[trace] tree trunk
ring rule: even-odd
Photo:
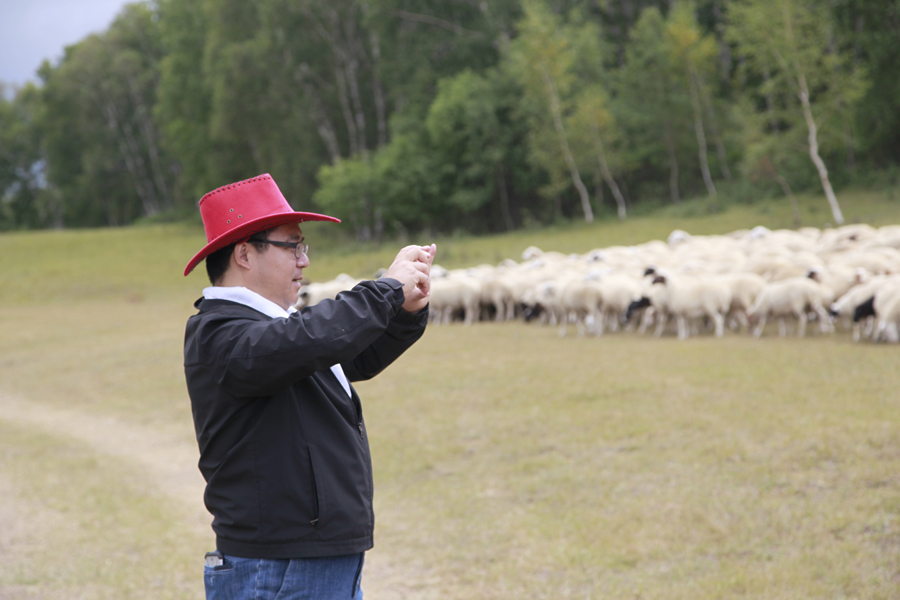
[[[631,203],[630,196],[625,178],[621,179],[621,188],[625,202],[626,206],[630,211],[631,208]]]
[[[704,88],[702,80],[697,73],[697,79],[700,90],[700,97],[705,109],[716,149],[722,175],[725,181],[731,181],[731,175],[727,160],[727,156],[723,140],[716,125],[716,118],[709,95]]]
[[[384,230],[385,228],[383,214],[381,207],[375,209],[374,214],[374,234],[375,242],[378,246],[382,243]]]
[[[605,204],[605,194],[603,189],[604,180],[598,164],[593,170],[593,184],[595,196],[598,206],[601,207]]]
[[[805,78],[802,72],[798,72],[798,83],[800,87],[800,98],[804,116],[808,129],[809,154],[817,169],[821,183],[832,211],[833,217],[837,225],[843,225],[845,221],[830,182],[827,167],[819,155],[817,137],[817,126],[813,117],[809,100],[809,95]]]
[[[142,159],[135,147],[136,143],[123,123],[119,120],[117,109],[113,101],[108,101],[101,107],[107,120],[107,125],[117,140],[120,152],[131,177],[137,196],[141,201],[145,216],[150,216],[159,212],[159,205],[152,187],[147,185],[146,169],[144,167]]]
[[[299,71],[295,71],[295,79],[303,86],[304,94],[311,105],[311,118],[329,154],[332,165],[338,164],[341,157],[340,149],[334,126],[331,121],[315,88],[309,80],[309,66],[305,63],[301,63]]]
[[[515,227],[512,218],[510,210],[507,186],[506,185],[504,168],[503,170],[502,166],[496,170],[496,178],[501,204],[501,211],[507,231],[514,231]]]
[[[380,46],[378,34],[373,31],[370,37],[370,43],[372,50],[372,61],[373,89],[374,101],[376,112],[378,143],[379,148],[385,146],[387,142],[386,110],[385,105],[382,82],[380,76]]]
[[[358,144],[358,134],[356,126],[356,122],[349,104],[346,76],[341,60],[339,56],[335,56],[335,63],[334,68],[337,87],[338,97],[347,130],[351,156],[357,155],[360,151]]]
[[[343,42],[336,45],[335,52],[340,52],[343,56],[342,62],[346,72],[346,77],[350,94],[350,99],[354,114],[354,120],[358,138],[357,145],[361,153],[367,154],[368,148],[366,137],[366,125],[358,81],[359,53],[355,50],[362,49],[356,37],[356,20],[351,16],[344,20]],[[340,17],[334,11],[335,27],[340,35]],[[342,36],[338,35],[337,40]]]
[[[314,23],[321,39],[329,45],[334,59],[333,67],[339,102],[347,130],[351,156],[358,154],[362,149],[359,145],[359,133],[357,125],[357,119],[351,108],[348,89],[348,74],[352,72],[354,67],[345,65],[348,58],[347,54],[341,42],[340,17],[336,10],[331,9],[326,17],[330,20],[330,27],[326,26],[318,16],[309,7],[304,11]]]
[[[726,30],[726,19],[722,16],[721,3],[719,0],[713,0],[712,7],[713,16],[715,24],[714,28],[716,35],[716,40],[719,47],[719,68],[721,81],[727,84],[731,80],[732,62],[731,47],[725,40],[724,33]]]
[[[698,153],[703,179],[710,197],[717,198],[717,191],[711,177],[708,162],[707,147],[701,114],[698,85],[695,76],[693,66],[690,66],[688,76],[688,84],[694,117],[694,126],[698,144]]]
[[[162,205],[171,209],[172,203],[166,182],[163,168],[160,160],[157,140],[156,127],[151,118],[149,110],[141,95],[134,77],[129,75],[128,80],[130,94],[135,108],[135,114],[140,126],[149,157],[153,180],[159,193],[162,197]]]
[[[680,196],[678,186],[678,179],[679,179],[677,158],[674,141],[669,122],[666,120],[665,127],[664,139],[666,146],[669,160],[670,170],[670,196],[673,204],[680,204]]]
[[[770,89],[766,94],[765,98],[766,100],[767,114],[769,118],[769,125],[772,131],[775,132],[779,129],[778,124],[775,118],[775,110],[774,99]],[[771,75],[767,64],[763,63],[762,70],[763,79],[768,84],[771,80]]]
[[[808,129],[808,138],[809,154],[818,172],[821,183],[832,211],[833,217],[837,225],[844,225],[844,219],[829,179],[827,167],[818,152],[817,127],[812,113],[808,88],[804,73],[795,56],[792,57],[799,97],[801,102],[802,110]],[[784,5],[784,20],[786,31],[791,47],[794,45],[792,26],[789,7]],[[790,74],[791,70],[783,56],[776,49],[776,57],[780,59],[785,70]]]
[[[617,205],[618,217],[622,220],[626,220],[626,205],[625,200],[609,169],[605,156],[605,151],[599,131],[599,127],[597,123],[593,121],[592,125],[594,142],[601,174],[609,187],[613,195]]]
[[[551,108],[551,113],[560,144],[560,148],[574,184],[579,194],[584,215],[585,221],[590,224],[593,220],[593,214],[587,190],[580,176],[573,156],[570,150],[564,126],[563,126],[560,103],[555,83],[544,65],[541,65],[541,74],[546,86]]]

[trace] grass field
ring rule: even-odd
[[[363,585],[368,599],[631,598],[900,598],[900,382],[896,347],[853,344],[846,333],[797,339],[702,338],[681,342],[619,333],[598,339],[558,339],[555,329],[513,323],[430,328],[415,347],[379,378],[359,385],[371,438],[376,480],[376,547],[368,556]],[[0,374],[0,598],[202,598],[202,554],[214,544],[196,466],[196,449],[181,365],[183,326],[204,284],[201,272],[182,278],[183,265],[202,244],[202,232],[176,225],[117,230],[46,232],[0,236]],[[439,239],[439,262],[451,268],[517,256],[528,244],[566,252],[665,237],[675,227],[694,233],[724,232],[756,225],[790,226],[790,207],[774,201],[715,212],[701,201],[623,224],[609,222],[484,238]],[[326,279],[341,271],[363,276],[390,261],[392,248],[341,248],[324,232],[316,255],[317,228],[304,228],[314,247],[310,279]],[[900,204],[879,191],[844,195],[847,220],[900,224]],[[805,218],[822,226],[827,215],[822,199],[801,198]]]

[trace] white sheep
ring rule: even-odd
[[[450,324],[454,311],[463,310],[465,325],[471,325],[479,313],[481,294],[481,289],[478,281],[472,278],[456,276],[450,276],[439,279],[432,279],[431,283],[430,310],[430,319],[437,323]]]
[[[754,273],[740,272],[721,275],[716,279],[728,285],[731,291],[731,302],[727,315],[730,320],[736,320],[738,324],[746,330],[750,329],[747,314],[750,308],[767,283],[761,276]]]
[[[666,291],[664,301],[670,313],[676,318],[679,339],[687,339],[690,334],[688,327],[689,320],[706,317],[714,322],[716,337],[722,337],[724,333],[724,319],[731,303],[731,289],[724,283],[708,277],[693,277],[668,273],[660,273],[653,279],[653,285],[663,285]]]
[[[608,322],[610,331],[617,331],[619,320],[625,316],[633,299],[642,292],[641,281],[625,273],[619,272],[600,278],[596,285],[600,294],[601,306],[597,321],[597,331],[598,335],[603,333]]]
[[[859,341],[862,336],[862,325],[860,321],[864,320],[873,325],[874,315],[861,315],[854,314],[861,305],[874,298],[875,294],[884,284],[888,280],[887,276],[880,275],[872,277],[860,284],[851,288],[831,304],[829,311],[833,319],[840,319],[848,327],[852,327],[852,336],[854,341]],[[871,327],[866,326],[866,337],[871,334]]]
[[[820,329],[824,333],[830,330],[830,318],[824,306],[828,300],[829,292],[808,277],[796,277],[771,283],[764,288],[748,312],[750,319],[756,322],[754,337],[760,337],[769,315],[779,318],[779,330],[782,337],[786,334],[785,317],[796,317],[799,323],[798,336],[804,337],[808,319],[807,312],[814,311],[820,319]]]
[[[560,337],[565,337],[568,321],[576,323],[579,336],[583,336],[585,331],[592,332],[593,326],[598,322],[600,314],[601,294],[596,282],[582,277],[571,279],[562,283],[559,292],[559,303],[563,315],[560,333]]]
[[[879,341],[884,340],[891,343],[900,343],[900,278],[888,278],[875,293],[872,305],[877,322],[876,329],[873,335],[873,341]]]
[[[294,306],[298,310],[308,306],[312,306],[326,299],[334,299],[340,292],[352,289],[360,281],[346,274],[340,274],[333,280],[327,282],[315,283],[310,283],[301,287],[298,293],[298,299]]]

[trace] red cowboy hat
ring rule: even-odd
[[[199,206],[208,244],[190,260],[184,271],[185,277],[207,256],[222,248],[245,239],[256,233],[287,223],[310,221],[322,221],[341,222],[336,218],[320,214],[294,211],[288,203],[269,174],[264,174],[254,178],[223,186],[204,195],[199,202]]]

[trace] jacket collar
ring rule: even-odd
[[[249,307],[272,318],[287,318],[290,313],[296,312],[296,308],[290,307],[286,311],[276,304],[253,291],[244,287],[222,287],[214,286],[203,289],[203,298],[207,300],[226,300],[241,304]]]

